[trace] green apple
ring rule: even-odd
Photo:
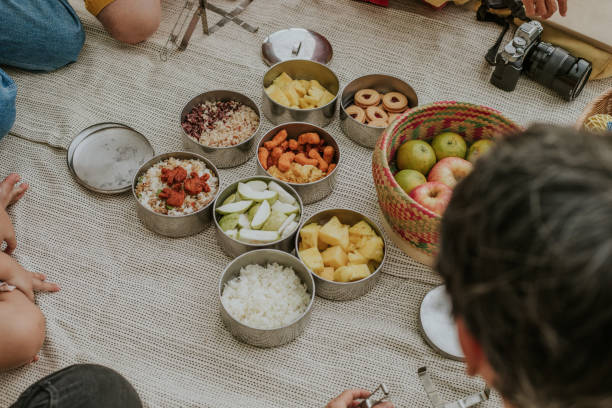
[[[434,137],[432,142],[432,146],[435,152],[437,160],[440,160],[447,157],[459,157],[463,159],[466,155],[467,147],[465,140],[459,134],[452,132],[443,132]]]
[[[408,194],[416,187],[427,182],[427,180],[423,174],[415,170],[409,169],[399,171],[395,176],[395,179],[402,189]]]
[[[403,143],[397,151],[396,160],[397,166],[400,170],[411,169],[420,172],[421,174],[426,175],[436,162],[436,155],[434,149],[427,142],[420,140],[410,140],[410,141]]]
[[[488,139],[482,139],[473,143],[470,147],[467,154],[467,160],[474,164],[477,159],[481,157],[488,152],[491,147],[495,144],[492,140]]]

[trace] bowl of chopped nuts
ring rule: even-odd
[[[335,186],[340,160],[339,146],[333,137],[320,127],[311,124],[299,122],[292,122],[275,127],[262,137],[258,146],[257,172],[261,175],[270,176],[287,183],[298,192],[304,204],[309,204],[321,200],[330,194]]]
[[[180,120],[185,148],[195,153],[205,156],[218,168],[226,168],[238,166],[249,160],[254,153],[257,137],[260,127],[260,111],[256,104],[248,97],[238,92],[226,90],[215,90],[203,93],[190,100],[182,110]]]

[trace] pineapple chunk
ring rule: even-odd
[[[318,103],[319,99],[318,96],[305,95],[303,98],[305,104],[309,105],[312,107],[318,107]]]
[[[358,252],[349,252],[348,255],[348,263],[351,265],[367,264],[368,263],[368,259]]]
[[[301,81],[293,81],[292,84],[292,86],[298,95],[301,97],[305,96],[307,94],[307,90],[304,86]]]
[[[332,267],[324,267],[322,271],[318,274],[321,278],[331,281],[335,280],[334,279],[334,268]]]
[[[308,101],[316,107],[318,107],[322,106],[321,104],[321,100],[325,99],[325,90],[320,90],[319,88],[311,87],[307,95],[304,96],[304,99]]]
[[[329,91],[325,90],[323,94],[320,98],[318,102],[318,106],[322,106],[326,105],[331,102],[334,98],[335,96],[331,93]]]
[[[302,109],[310,109],[314,107],[314,105],[313,105],[305,99],[303,97],[299,102],[299,107]]]
[[[369,224],[362,220],[357,223],[349,228],[349,235],[351,243],[356,243],[360,242],[362,237],[376,236],[376,234]]]
[[[282,87],[282,90],[290,104],[297,107],[299,103],[300,97],[292,85],[293,83],[286,84],[288,85]]]
[[[287,73],[283,72],[273,81],[273,84],[279,86],[277,87],[281,88],[291,83],[293,80]]]
[[[343,224],[339,220],[335,215],[319,230],[319,239],[325,243],[331,246],[337,245],[341,245],[344,241],[344,236],[345,230],[348,235],[348,229],[345,229]]]
[[[297,80],[301,86],[305,89],[306,93],[308,92],[311,86],[310,81],[308,80]]]
[[[315,80],[310,80],[310,90],[315,89],[323,92],[326,91],[326,88],[325,88],[321,85],[319,81]]]
[[[321,226],[315,223],[311,223],[303,227],[300,232],[301,242],[305,249],[316,247],[318,246],[318,236]]]
[[[323,271],[324,266],[322,257],[320,253],[317,248],[309,248],[299,252],[300,257],[306,266],[314,272],[318,274]]]
[[[347,255],[345,251],[339,246],[332,246],[325,250],[322,254],[323,262],[325,266],[330,266],[336,268],[347,265],[348,261]]]
[[[383,252],[384,244],[382,238],[378,236],[370,237],[358,250],[359,253],[369,260],[372,260],[377,262],[381,262],[383,257]]]
[[[348,252],[350,244],[349,233],[349,226],[347,225],[343,225],[340,246],[347,252]]]
[[[330,246],[328,244],[319,239],[318,238],[317,245],[318,248],[321,252],[325,250]]]
[[[300,252],[304,250],[305,249],[307,248],[304,248],[303,242],[299,242],[298,247],[298,252]]]
[[[373,261],[369,261],[367,264],[369,269],[371,273],[375,273],[373,272],[379,267],[380,263]]]
[[[282,91],[281,88],[274,84],[271,85],[271,86],[266,89],[266,93],[270,96],[271,99],[275,101],[275,102],[284,106],[289,106],[289,101],[286,96]]]
[[[367,265],[362,264],[360,265],[355,265],[343,266],[335,270],[334,275],[334,280],[338,282],[348,282],[360,280],[365,278],[370,275],[370,271]]]

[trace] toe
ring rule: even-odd
[[[14,190],[15,190],[15,185],[20,181],[20,177],[17,173],[12,173],[3,180],[0,184],[0,203],[4,208],[10,204],[12,199]]]
[[[27,190],[28,190],[29,186],[27,183],[23,183],[18,186],[11,192],[9,201],[7,205],[9,205],[13,204],[23,197],[23,196]]]

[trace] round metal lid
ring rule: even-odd
[[[461,348],[458,337],[457,330],[452,313],[452,307],[450,298],[447,293],[444,284],[433,289],[426,295],[421,304],[419,320],[424,338],[430,346],[444,357],[456,360],[463,361],[465,357]]]
[[[266,37],[262,45],[262,56],[265,63],[270,66],[282,61],[293,59],[307,59],[326,64],[331,60],[333,53],[331,44],[325,37],[318,33],[313,31],[301,28],[291,28],[278,31]]]
[[[115,194],[128,191],[131,187],[133,177],[142,164],[154,156],[154,151],[147,139],[141,134],[128,126],[116,123],[101,123],[89,127],[80,132],[71,143],[68,150],[67,160],[69,169],[78,182],[85,187],[95,192],[107,194]]]

